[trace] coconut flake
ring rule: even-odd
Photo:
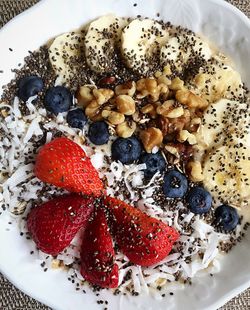
[[[12,189],[18,185],[20,183],[25,181],[29,178],[33,176],[33,173],[29,172],[33,170],[33,166],[32,164],[28,164],[18,168],[12,175],[3,185],[9,186],[10,189]]]
[[[218,248],[217,248],[219,243],[219,239],[216,233],[211,233],[208,238],[208,245],[205,252],[202,263],[206,266],[208,266],[211,261],[217,256],[218,252]]]
[[[92,164],[97,170],[103,167],[104,165],[104,154],[101,152],[98,152],[94,153],[91,157],[91,162]]]
[[[26,144],[27,144],[27,143],[33,136],[33,135],[37,137],[41,136],[43,135],[43,131],[41,129],[39,125],[39,121],[38,119],[34,119],[31,123],[23,140],[23,143]]]

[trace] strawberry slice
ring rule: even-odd
[[[89,218],[94,209],[94,205],[96,200],[92,197],[86,197],[75,194],[61,196],[47,202],[32,209],[28,216],[27,223],[29,231],[34,241],[39,249],[44,252],[55,256],[65,249],[72,241],[79,229],[87,225]]]
[[[98,175],[98,173],[93,166],[90,160],[79,145],[69,139],[64,137],[60,137],[53,140],[41,148],[37,156],[34,171],[35,175],[42,181],[65,189],[71,192],[81,192],[87,195],[92,194],[99,197],[103,191],[103,185]]]
[[[112,238],[110,234],[106,219],[105,214],[103,210],[100,209],[95,211],[93,219],[89,224],[87,228],[84,233],[82,244],[81,257],[81,273],[84,278],[93,284],[105,288],[114,288],[118,286],[118,265],[114,263],[115,259],[115,252],[113,246]]]
[[[104,203],[109,210],[112,216],[111,218],[113,234],[120,249],[129,259],[133,263],[143,266],[150,266],[160,262],[162,260],[169,254],[172,249],[174,242],[178,240],[179,236],[178,232],[174,228],[170,227],[161,221],[151,217],[138,209],[135,208],[118,199],[110,197],[104,197]]]

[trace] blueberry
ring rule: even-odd
[[[112,159],[115,160],[119,161],[124,164],[130,164],[139,159],[142,151],[142,147],[140,141],[135,137],[132,137],[128,138],[119,138],[114,141],[111,147]]]
[[[68,112],[67,117],[67,123],[68,123],[70,127],[76,128],[83,129],[84,126],[87,122],[87,118],[84,113],[82,109],[78,108],[73,110],[72,110]]]
[[[212,205],[212,198],[211,194],[202,187],[195,187],[191,189],[187,196],[187,202],[189,207],[191,211],[192,212],[196,214],[202,214],[207,213],[210,209]]]
[[[68,111],[72,103],[73,98],[71,92],[66,88],[62,86],[51,87],[46,93],[45,96],[45,100],[44,104],[46,109],[56,115],[59,113]]]
[[[43,89],[44,85],[42,78],[41,78],[37,76],[28,76],[19,80],[18,85],[18,92],[17,94],[20,99],[26,102],[29,98],[38,94]]]
[[[108,125],[103,121],[98,121],[96,122],[91,124],[89,128],[88,135],[89,139],[93,144],[97,145],[101,145],[106,144],[109,140],[110,135],[109,132]]]
[[[180,198],[184,197],[187,191],[188,187],[188,183],[187,179],[183,174],[176,170],[170,170],[165,174],[163,187],[163,191],[166,197],[171,198]]]
[[[228,205],[220,205],[215,211],[215,224],[219,225],[220,226],[226,231],[230,231],[234,230],[239,222],[239,216],[236,209]]]
[[[144,171],[144,176],[147,178],[151,178],[154,174],[158,172],[158,171],[161,172],[165,169],[166,165],[166,162],[164,158],[160,152],[159,152],[155,154],[150,154],[146,153],[142,155],[140,160],[141,162],[146,164],[146,168]]]

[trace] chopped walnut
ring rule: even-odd
[[[92,90],[91,88],[86,86],[83,86],[79,88],[77,93],[76,95],[77,101],[79,106],[86,107],[94,98],[93,93],[92,95]]]
[[[167,113],[167,117],[173,119],[173,118],[177,118],[181,117],[184,113],[184,109],[181,107],[177,107],[171,110],[171,111]]]
[[[157,116],[157,109],[160,104],[159,102],[155,102],[155,103],[145,105],[145,106],[141,108],[141,112],[144,114],[148,114],[152,119],[155,119]]]
[[[99,121],[103,119],[102,114],[102,110],[96,99],[90,102],[85,109],[85,113],[87,117],[88,117],[93,121]]]
[[[191,119],[189,126],[189,131],[192,132],[197,132],[201,124],[201,120],[202,122],[201,118],[197,117],[194,117],[196,118]]]
[[[141,116],[139,111],[137,109],[136,112],[132,115],[132,119],[134,122],[139,123],[141,120]]]
[[[170,65],[169,64],[165,66],[164,65],[163,72],[166,76],[170,76],[172,73]]]
[[[140,133],[140,137],[147,153],[151,153],[152,149],[157,146],[158,147],[160,146],[163,140],[163,135],[160,129],[153,127],[151,127],[144,130]]]
[[[56,259],[53,259],[51,263],[52,270],[53,269],[59,269],[60,267],[60,260]]]
[[[136,84],[136,88],[139,93],[137,96],[138,99],[142,99],[148,96],[150,96],[151,102],[156,102],[159,98],[160,93],[158,87],[156,79],[152,78],[148,78],[146,79],[142,79],[138,80]]]
[[[122,114],[118,112],[107,110],[103,110],[102,112],[102,116],[103,118],[108,120],[108,122],[112,125],[118,125],[124,122],[125,120],[125,116]]]
[[[171,154],[173,156],[173,160],[172,160],[167,156],[167,158],[171,163],[175,164],[179,163],[181,157],[179,152],[177,148],[175,146],[171,145],[165,145],[165,148],[164,149],[166,153],[166,155]]]
[[[177,163],[181,160],[185,162],[186,162],[192,158],[193,154],[193,148],[191,145],[187,145],[182,143],[169,143],[165,145],[165,150],[174,156],[173,163]]]
[[[118,136],[123,138],[127,138],[132,136],[136,129],[136,123],[132,121],[128,122],[129,121],[126,121],[122,123],[117,125],[116,130],[116,132]]]
[[[195,135],[194,135],[190,133],[186,130],[181,130],[178,135],[177,138],[178,141],[182,143],[184,142],[188,142],[191,145],[193,145],[197,143],[197,141]]]
[[[179,77],[175,77],[177,78],[174,78],[169,86],[170,89],[176,91],[184,89],[184,81],[182,81]]]
[[[120,95],[116,97],[116,102],[118,111],[123,114],[126,115],[131,115],[135,113],[135,102],[133,98],[127,95]]]
[[[156,111],[158,112],[156,113],[165,117],[167,117],[168,113],[172,110],[175,102],[173,101],[175,100],[168,100],[163,103],[163,104],[158,106]]]
[[[156,124],[157,122],[157,125],[161,130],[164,136],[168,141],[169,136],[170,137],[170,141],[175,140],[178,133],[179,132],[185,128],[189,126],[190,120],[190,112],[186,109],[184,109],[183,115],[179,117],[175,118],[171,118],[165,117],[163,115],[158,118]],[[169,115],[167,111],[165,115]]]
[[[170,86],[171,84],[171,80],[166,77],[167,76],[162,75],[158,77],[157,80],[158,84],[164,84],[166,86]]]
[[[191,180],[191,181],[196,182],[200,182],[204,180],[204,176],[202,170],[201,163],[198,161],[191,161],[187,163],[186,170]]]
[[[131,97],[133,97],[136,91],[136,83],[133,81],[128,81],[128,82],[116,86],[115,91],[116,95],[127,95]]]
[[[189,108],[200,109],[205,109],[208,105],[208,101],[198,96],[192,92],[188,90],[178,90],[176,93],[176,98],[180,103],[185,105],[189,107]]]
[[[170,120],[165,117],[161,116],[157,119],[156,123],[158,128],[162,131],[164,138],[169,132],[169,130]]]
[[[114,91],[110,89],[101,88],[99,89],[95,89],[93,90],[93,94],[97,101],[99,105],[101,105],[105,103],[109,100],[114,96]]]
[[[153,104],[149,104],[145,105],[145,106],[141,108],[141,112],[144,114],[149,114],[153,112],[155,112],[155,108]]]

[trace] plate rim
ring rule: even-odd
[[[41,296],[35,292],[31,292],[16,281],[14,277],[11,276],[6,269],[2,268],[0,263],[0,271],[3,276],[13,285],[22,292],[28,296],[45,305],[53,309],[60,310],[66,310],[61,308],[54,308],[54,305],[46,300]],[[246,289],[250,288],[250,276],[249,280],[242,284],[230,290],[225,294],[218,300],[211,305],[206,308],[206,310],[210,310],[217,309],[225,304],[237,295],[242,293]],[[6,23],[0,30],[0,34],[5,31],[12,27],[27,15],[32,13],[32,12],[37,10],[41,7],[46,5],[47,1],[49,4],[49,0],[40,0],[38,3],[20,13]],[[227,8],[232,12],[240,17],[250,29],[250,20],[247,15],[235,6],[225,0],[209,0],[209,1]],[[55,2],[60,2],[60,0],[52,0]],[[197,0],[200,1],[205,1],[203,0]]]

